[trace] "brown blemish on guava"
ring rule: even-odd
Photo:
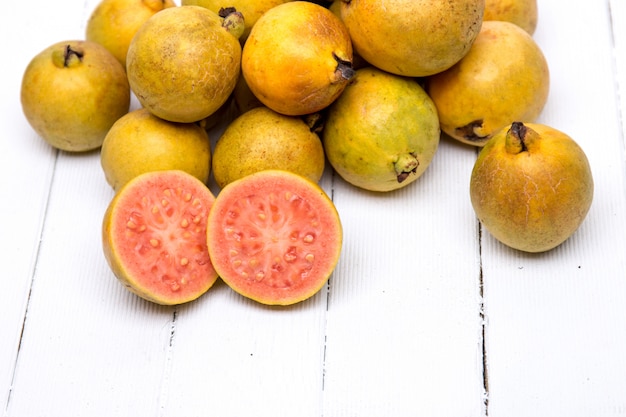
[[[482,128],[483,123],[483,119],[479,119],[471,122],[464,126],[455,128],[455,132],[457,135],[462,137],[469,141],[479,142],[483,140],[489,136],[485,135],[480,135],[476,133],[476,130]]]

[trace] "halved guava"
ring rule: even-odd
[[[338,262],[342,245],[342,227],[338,213],[332,201],[318,185],[299,175],[290,172],[277,170],[265,170],[244,177],[226,185],[218,195],[209,213],[207,228],[207,246],[213,264],[220,277],[235,291],[244,296],[263,304],[274,305],[290,305],[304,300],[314,295],[324,286]]]
[[[175,170],[146,172],[136,177],[120,189],[109,204],[103,219],[102,238],[105,257],[114,274],[130,291],[147,300],[164,305],[173,305],[192,301],[206,292],[217,281],[217,274],[210,261],[206,244],[206,232],[208,213],[215,200],[214,196],[205,184],[186,172]]]

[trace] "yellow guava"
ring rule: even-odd
[[[459,61],[469,50],[481,28],[485,0],[453,0],[443,1],[421,0],[397,0],[393,1],[367,0],[340,0],[340,14],[349,31],[356,53],[372,65],[389,72],[403,76],[424,77],[443,71]]]
[[[451,137],[464,143],[476,146],[483,146],[493,134],[515,121],[534,122],[541,112],[548,98],[550,79],[548,64],[539,46],[528,33],[513,23],[502,21],[484,21],[481,31],[468,54],[451,68],[428,78],[427,91],[437,107],[442,130]]]
[[[322,134],[324,147],[328,161],[342,178],[353,185],[370,191],[391,191],[404,187],[418,179],[431,163],[439,144],[440,132],[437,111],[432,101],[415,79],[388,73],[373,67],[358,69],[353,79],[344,92],[329,108]]]
[[[492,137],[481,150],[471,173],[470,188],[471,203],[481,224],[499,241],[512,248],[528,252],[543,252],[554,248],[569,238],[579,227],[589,211],[593,197],[594,185],[589,162],[583,150],[570,136],[550,126],[528,123],[515,122]]]
[[[230,123],[216,143],[212,159],[212,168],[215,181],[221,188],[234,181],[247,175],[266,169],[276,169],[288,171],[298,174],[314,182],[318,182],[323,174],[325,163],[324,150],[319,136],[310,129],[302,118],[277,113],[263,105],[247,111]]]
[[[326,8],[315,3],[303,1],[292,1],[277,6],[269,10],[256,22],[243,48],[242,61],[242,72],[247,84],[254,95],[266,106],[279,113],[295,116],[314,113],[325,108],[339,96],[354,73],[352,66],[352,45],[347,29],[338,17]]]
[[[206,130],[196,124],[169,122],[155,116],[144,107],[130,112],[118,120],[111,128],[104,139],[101,150],[101,165],[107,181],[116,192],[132,179],[146,172],[165,170],[181,170],[195,177],[206,184],[209,178],[211,164],[210,143]]]
[[[99,43],[109,50],[118,60],[126,68],[126,58],[129,45],[133,37],[141,25],[153,15],[163,9],[177,6],[173,0],[101,0],[91,14],[88,20],[85,33],[86,39]]]
[[[142,106],[148,109],[157,116],[170,121],[187,123],[199,121],[206,118],[216,111],[226,102],[234,88],[240,73],[241,46],[237,38],[229,32],[229,26],[223,24],[226,20],[208,9],[198,6],[181,6],[164,9],[147,20],[137,32],[130,44],[127,57],[127,72],[130,85]]]

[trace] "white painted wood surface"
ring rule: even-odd
[[[589,157],[596,185],[593,207],[580,230],[562,246],[546,254],[528,255],[506,248],[479,227],[469,202],[467,182],[477,151],[444,138],[430,168],[419,181],[398,192],[380,196],[353,188],[327,170],[321,183],[333,198],[344,224],[345,242],[341,260],[327,287],[310,300],[289,308],[266,308],[237,296],[221,281],[198,301],[179,307],[158,307],[129,294],[112,276],[101,253],[100,232],[101,217],[113,193],[100,170],[98,151],[78,156],[50,149],[29,127],[20,110],[19,89],[22,73],[31,57],[55,41],[83,38],[85,23],[97,0],[7,2],[0,17],[3,64],[0,107],[0,253],[3,267],[0,297],[0,406],[5,417],[126,416],[333,416],[601,417],[626,415],[626,168],[624,148],[626,113],[626,3],[622,0],[573,1],[539,0],[539,23],[535,38],[549,61],[552,81],[549,100],[540,120],[575,137]]]

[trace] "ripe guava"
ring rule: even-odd
[[[207,229],[207,242],[209,254],[219,276],[237,293],[263,304],[274,305],[289,305],[308,299],[319,291],[326,283],[339,260],[342,243],[342,228],[339,216],[332,201],[317,184],[299,175],[287,171],[265,170],[244,177],[229,184],[219,193],[209,214]]]
[[[264,105],[245,112],[230,123],[216,142],[212,160],[213,175],[217,184],[222,188],[229,183],[255,172],[270,169],[287,170],[303,176],[315,182],[319,181],[323,173],[325,165],[325,155],[321,140],[300,117],[284,115],[273,111]]]
[[[463,143],[476,146],[483,146],[497,132],[515,121],[534,122],[541,113],[548,98],[550,79],[548,64],[539,46],[528,33],[513,23],[504,21],[484,21],[480,33],[468,53],[459,62],[449,69],[428,78],[427,91],[437,107],[442,130],[451,137]]]
[[[325,108],[339,96],[353,75],[352,62],[352,45],[347,29],[338,17],[325,7],[306,1],[292,1],[274,7],[260,17],[252,29],[243,49],[242,58],[242,73],[250,90],[266,106],[279,113],[294,116],[304,115],[317,112]]]
[[[145,108],[141,108],[128,113],[117,120],[106,135],[102,145],[100,159],[105,178],[114,190],[118,190],[131,179],[145,172],[160,170],[182,170],[194,176],[204,183],[208,182],[211,164],[210,142],[209,137],[205,129],[193,123],[177,123],[168,121],[155,116]]]
[[[24,72],[21,87],[21,103],[23,112],[31,127],[46,141],[55,148],[73,152],[89,151],[100,147],[106,134],[115,121],[128,112],[130,105],[130,87],[123,67],[109,51],[99,44],[91,41],[71,40],[56,43],[44,49],[31,60]]]
[[[217,280],[217,275],[211,263],[206,246],[207,217],[215,198],[206,186],[196,178],[182,171],[169,170],[148,172],[135,177],[117,192],[107,208],[102,225],[102,239],[104,255],[112,271],[128,290],[149,301],[164,305],[175,305],[195,300],[207,291]]]
[[[493,136],[481,150],[471,173],[470,188],[471,202],[478,218],[484,227],[499,241],[515,249],[528,252],[543,252],[554,248],[566,240],[577,230],[589,211],[592,202],[594,186],[591,169],[587,158],[581,147],[568,135],[549,126],[537,124],[515,122]]]
[[[460,60],[469,50],[481,28],[485,0],[450,0],[444,1],[422,0],[399,0],[391,1],[369,0],[340,0],[340,14],[349,31],[356,53],[371,64],[385,71],[404,76],[421,77],[428,76],[445,70]]]
[[[241,54],[241,46],[238,39],[230,33],[232,20],[221,16],[203,7],[192,5],[167,8],[149,18],[139,29],[130,43],[127,56],[127,72],[130,85],[141,105],[159,117],[170,121],[187,123],[201,121],[214,113],[226,102],[234,88],[240,74]]]
[[[439,145],[440,132],[437,109],[422,87],[415,79],[388,73],[374,67],[366,67],[356,71],[356,75],[340,97],[329,107],[322,135],[324,148],[329,162],[342,178],[351,184],[370,191],[392,191],[406,186],[419,178],[429,166]]]
[[[115,56],[125,69],[126,65],[126,58],[129,45],[133,37],[141,25],[156,13],[166,8],[175,7],[176,3],[172,0],[101,0],[88,18],[85,34],[86,39],[101,44]]]

